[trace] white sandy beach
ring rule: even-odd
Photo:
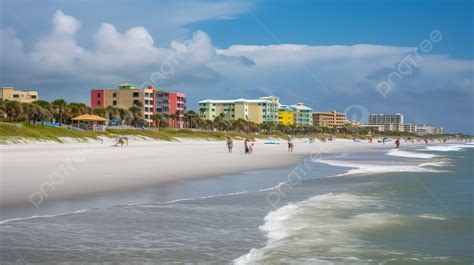
[[[306,156],[313,153],[331,153],[360,151],[383,148],[394,148],[393,141],[383,145],[379,143],[356,142],[338,139],[333,142],[317,142],[310,144],[299,139],[295,140],[295,151],[288,154],[285,140],[278,145],[272,144],[264,144],[264,140],[256,141],[253,155],[243,155],[243,141],[234,141],[234,154],[227,154],[225,142],[185,140],[174,142],[132,139],[128,147],[113,147],[113,140],[107,139],[102,142],[78,143],[73,142],[64,144],[52,143],[36,143],[0,145],[1,174],[1,197],[0,206],[5,207],[24,204],[39,204],[49,200],[78,197],[83,195],[122,191],[168,181],[175,181],[216,176],[253,170],[292,166],[296,164]]]

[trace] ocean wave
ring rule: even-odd
[[[389,249],[382,249],[366,241],[361,234],[373,231],[389,231],[420,222],[420,218],[436,221],[447,220],[443,216],[427,213],[416,215],[407,215],[391,212],[391,207],[389,202],[381,197],[368,195],[358,195],[350,193],[328,193],[321,195],[315,196],[303,201],[289,204],[268,213],[264,218],[264,224],[258,228],[265,234],[267,241],[264,247],[258,248],[253,248],[247,253],[234,260],[234,264],[268,264],[293,262],[299,264],[332,264],[336,263],[361,264],[373,263],[373,260],[367,260],[366,257],[377,256],[381,261],[385,260],[434,259],[441,258],[427,256],[414,253],[395,252]]]
[[[465,148],[473,148],[474,146],[474,145],[470,144],[456,144],[452,145],[441,145],[427,146],[423,149],[416,149],[419,151],[433,151],[442,152],[459,151]]]
[[[417,216],[420,218],[435,220],[446,220],[447,218],[440,216],[432,214],[422,214]]]
[[[77,211],[65,213],[58,214],[52,215],[34,215],[29,217],[15,218],[2,220],[0,221],[0,225],[7,224],[14,221],[21,221],[33,219],[42,218],[48,218],[62,216],[80,213],[88,211],[89,210],[77,210]]]
[[[404,151],[398,149],[394,149],[387,152],[387,155],[401,157],[413,158],[426,159],[430,159],[436,157],[438,157],[438,155],[423,153],[414,152]]]
[[[444,172],[444,171],[431,168],[433,167],[441,167],[448,164],[444,161],[424,163],[417,165],[395,164],[376,164],[360,163],[351,161],[335,160],[316,160],[316,162],[324,163],[330,165],[344,167],[353,168],[344,173],[337,175],[338,176],[350,175],[357,174],[375,174],[379,173],[402,172]]]
[[[301,202],[290,204],[270,212],[265,216],[263,225],[258,228],[267,236],[267,244],[261,248],[253,248],[246,254],[234,260],[235,264],[278,263],[289,258],[302,260],[302,262],[320,264],[327,262],[319,255],[332,255],[342,260],[350,259],[354,261],[358,258],[353,255],[360,252],[365,242],[356,236],[357,232],[397,225],[404,222],[404,217],[400,215],[375,211],[384,209],[383,202],[375,197],[367,196],[362,196],[346,193],[337,194],[330,193],[322,195],[318,195]],[[285,253],[286,256],[281,256],[277,253]],[[320,259],[315,261],[315,256]]]

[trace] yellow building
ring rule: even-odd
[[[338,128],[344,127],[347,123],[353,125],[353,122],[347,120],[346,115],[345,113],[339,113],[334,110],[333,111],[327,112],[313,112],[313,125],[321,127]]]
[[[12,87],[1,87],[0,90],[0,99],[30,103],[35,101],[39,99],[39,96],[37,91],[29,91],[25,92],[18,90],[16,90]]]
[[[286,125],[286,126],[295,124],[294,123],[294,109],[286,105],[280,105],[279,110],[279,124]]]
[[[265,123],[265,122],[277,124],[278,122],[278,111],[279,101],[278,97],[272,96],[268,97],[264,97],[257,99],[242,99],[244,98],[233,100],[212,100],[208,99],[199,102],[199,111],[202,118],[209,120],[213,120],[217,117],[222,114],[225,120],[234,120],[241,119],[257,123]]]

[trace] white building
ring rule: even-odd
[[[432,125],[426,124],[422,124],[420,125],[416,125],[415,129],[415,133],[419,135],[438,134],[443,134],[443,128],[437,128]]]
[[[394,114],[370,114],[368,120],[368,124],[371,125],[387,125],[398,124],[402,124],[404,123],[404,119],[402,114],[401,113],[398,113]]]

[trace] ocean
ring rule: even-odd
[[[35,210],[30,207],[2,209],[0,225],[0,261],[23,263],[79,262],[88,263],[111,262],[133,262],[147,264],[191,263],[208,264],[472,264],[474,260],[473,250],[474,144],[455,144],[433,145],[404,147],[399,150],[378,150],[365,152],[321,155],[314,154],[298,165],[283,169],[263,170],[199,180],[174,182],[132,191],[71,200],[52,201]]]

